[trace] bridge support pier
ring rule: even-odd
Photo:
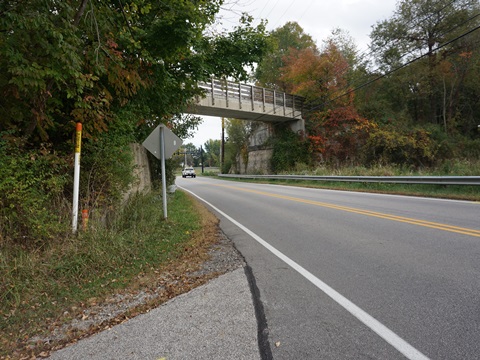
[[[303,136],[305,136],[305,120],[303,119],[299,119],[297,120],[293,120],[289,122],[288,123],[290,127],[291,130],[295,133],[300,134]]]

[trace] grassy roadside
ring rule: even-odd
[[[472,186],[434,185],[410,184],[404,184],[347,182],[295,180],[239,179],[235,179],[221,178],[225,180],[253,182],[306,187],[339,190],[382,193],[414,196],[433,197],[460,200],[480,201],[480,186]],[[480,160],[461,160],[447,161],[437,168],[429,169],[414,169],[406,167],[396,166],[376,166],[367,168],[362,166],[344,167],[337,168],[321,167],[313,169],[303,164],[297,164],[297,167],[284,175],[308,175],[327,176],[331,175],[344,176],[451,176],[478,176],[480,173]],[[205,173],[204,176],[216,176],[216,173]]]
[[[413,196],[426,197],[430,197],[457,200],[480,201],[480,186],[435,185],[406,184],[370,183],[355,183],[339,182],[317,181],[287,180],[246,179],[220,178],[223,180],[243,182],[250,182],[294,186],[324,189],[365,192],[389,194]]]
[[[53,328],[82,316],[82,310],[93,303],[98,303],[115,293],[123,293],[153,286],[167,273],[175,280],[166,289],[165,294],[156,301],[162,302],[205,282],[206,278],[187,279],[182,277],[184,273],[195,269],[207,258],[210,246],[216,241],[217,229],[217,219],[204,208],[181,191],[169,196],[169,218],[164,222],[161,210],[162,204],[160,196],[154,193],[133,198],[125,208],[118,212],[108,228],[93,224],[91,229],[85,233],[59,240],[41,249],[26,249],[10,244],[0,244],[0,269],[1,279],[0,288],[0,358],[31,358],[35,355],[48,354],[48,350],[59,344],[38,344],[32,340],[51,332]],[[83,336],[79,333],[71,335],[71,340]]]

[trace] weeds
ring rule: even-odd
[[[162,198],[156,193],[135,196],[123,209],[119,211],[108,227],[93,221],[87,232],[50,243],[47,247],[34,251],[13,243],[0,243],[0,271],[1,275],[0,290],[0,356],[7,356],[16,344],[44,331],[47,324],[65,315],[65,311],[76,307],[92,298],[100,298],[129,286],[139,274],[146,273],[180,257],[184,253],[186,244],[192,239],[192,235],[201,228],[201,217],[192,206],[191,200],[182,192],[177,192],[169,198],[169,219],[165,222],[161,212]]]

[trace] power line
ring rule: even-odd
[[[361,89],[391,74],[398,71],[427,56],[451,44],[452,43],[461,39],[480,29],[480,25],[440,45],[436,48],[429,52],[409,61],[402,65],[383,74],[378,76],[373,79],[366,82],[332,99],[324,101],[320,104],[313,107],[306,112],[309,113],[327,104]],[[265,113],[252,120],[253,121],[258,121],[266,115],[271,114],[274,110],[272,109]],[[298,115],[293,117],[294,120]],[[317,98],[317,100],[321,100],[321,98]]]
[[[429,52],[409,61],[406,63],[381,75],[380,75],[373,79],[365,83],[338,96],[312,108],[307,111],[311,112],[328,103],[336,100],[342,97],[346,96],[379,80],[395,72],[400,70],[413,63],[425,57],[430,55],[431,53],[435,52],[448,45],[480,29],[480,25],[471,30],[445,43],[440,45],[436,48]]]
[[[437,15],[448,7],[454,4],[456,0],[452,0],[444,6],[433,13],[429,14],[425,17],[421,19],[415,17],[405,24],[408,25],[405,30],[406,31],[412,30],[414,28],[427,21],[431,18]],[[361,52],[358,57],[361,61],[369,57],[377,51],[371,48],[369,52],[368,49]],[[399,39],[390,39],[380,47],[384,48],[389,45],[394,45],[393,43]],[[400,58],[401,59],[411,53],[411,51]],[[414,20],[419,20],[415,22]]]
[[[476,18],[480,16],[480,12],[461,23],[443,32],[443,33],[439,35],[439,37],[443,37],[448,34],[462,26],[466,25],[468,23]],[[409,52],[398,58],[399,61],[408,55],[412,55],[414,52],[418,51],[418,49],[414,49]],[[380,68],[378,68],[374,70],[369,73],[374,73],[378,71]],[[348,84],[344,89],[348,88],[348,87],[352,85]],[[436,51],[437,49],[433,50]],[[442,8],[443,9],[446,7]]]
[[[440,38],[452,32],[460,27],[465,25],[479,16],[480,16],[480,12],[479,14],[474,15],[469,18],[461,23],[456,25],[449,29],[438,35]],[[452,1],[438,10],[438,12],[431,14],[425,18],[411,26],[407,29],[412,29],[416,26],[422,22],[427,20],[438,13],[454,3],[456,1]],[[409,55],[412,55],[419,50],[417,49],[412,49],[412,50],[399,57],[397,60],[399,61]],[[370,71],[370,73],[375,73],[381,68],[377,68],[377,69]],[[348,65],[339,71],[343,71],[347,70],[349,65]],[[353,85],[349,84],[343,88],[344,90]],[[374,52],[372,51],[368,55]],[[437,49],[433,50],[436,51]]]
[[[269,12],[265,17],[268,18],[268,17],[272,12],[275,8],[277,4],[278,4],[280,0],[277,0],[274,5]]]
[[[272,0],[268,0],[263,7],[258,16],[260,19],[261,15],[267,6],[270,2]]]
[[[299,23],[301,19],[302,19],[309,9],[313,4],[315,1],[316,0],[312,0],[308,6],[306,7],[304,11],[301,15],[298,20]]]
[[[292,0],[294,1],[291,1],[290,5],[287,7],[283,13],[279,18],[276,23],[273,27],[274,29],[283,17],[288,11],[296,2],[296,0]]]

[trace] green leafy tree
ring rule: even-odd
[[[220,165],[220,158],[221,140],[217,140],[209,139],[204,145],[204,161],[207,165],[208,166],[212,167],[212,166],[216,167]]]
[[[244,165],[244,170],[245,172],[248,164],[248,143],[251,132],[251,123],[243,120],[235,119],[226,119],[225,124],[226,131],[228,138],[225,157],[225,163],[230,165],[228,169],[222,169],[222,172],[228,172],[232,169],[230,167],[233,167],[235,173],[241,173],[240,162],[240,158]]]
[[[292,51],[299,51],[305,49],[311,49],[312,52],[317,53],[317,47],[310,35],[306,34],[301,26],[295,22],[287,22],[286,24],[272,31],[269,35],[269,43],[270,47],[268,53],[258,65],[255,76],[261,86],[284,91],[288,90],[287,85],[281,80],[281,70],[285,65],[285,58],[289,56]]]
[[[246,79],[249,66],[260,61],[266,46],[266,35],[264,25],[252,26],[252,18],[245,16],[232,32],[209,37],[206,30],[213,22],[223,0],[132,0],[128,2],[117,1],[65,0],[0,1],[0,127],[2,139],[19,150],[18,158],[22,158],[22,153],[39,152],[42,146],[51,149],[51,157],[64,159],[72,165],[73,135],[76,121],[83,123],[84,137],[82,160],[84,174],[96,174],[90,180],[87,191],[91,196],[80,201],[98,204],[101,199],[105,206],[111,207],[109,200],[117,199],[126,178],[124,170],[131,166],[129,156],[119,156],[114,149],[126,149],[126,141],[142,141],[160,122],[165,124],[183,138],[187,138],[201,121],[198,117],[180,115],[194,96],[202,94],[196,83],[214,76]],[[64,193],[69,195],[72,169],[70,165]]]
[[[204,36],[204,31],[212,22],[221,5],[222,0],[153,1],[135,0],[124,4],[120,2],[109,3],[84,0],[79,2],[47,0],[30,0],[21,2],[1,2],[0,7],[0,83],[2,115],[0,119],[3,128],[15,130],[32,144],[48,141],[61,144],[70,138],[72,122],[81,121],[88,136],[95,137],[98,133],[106,131],[113,117],[126,114],[119,110],[129,104],[137,114],[136,124],[150,127],[161,122],[169,122],[175,114],[180,114],[191,98],[200,92],[196,83],[213,75],[247,78],[246,66],[260,61],[265,45],[265,30],[263,24],[253,28],[251,18],[244,16],[233,32],[214,37]]]
[[[376,60],[381,67],[383,71],[394,69],[426,53],[425,58],[409,67],[410,71],[403,72],[401,77],[397,75],[392,81],[401,81],[405,89],[403,98],[407,100],[402,102],[415,121],[422,122],[441,123],[446,121],[445,109],[446,105],[442,100],[446,95],[446,79],[445,66],[441,64],[452,55],[468,51],[475,43],[467,38],[457,41],[449,42],[479,25],[477,16],[480,8],[477,0],[417,0],[409,1],[403,0],[398,3],[393,16],[389,19],[377,23],[373,28],[371,35],[372,42],[371,47],[376,54]],[[448,43],[439,51],[434,51],[440,46]],[[457,77],[457,81],[463,78]]]

